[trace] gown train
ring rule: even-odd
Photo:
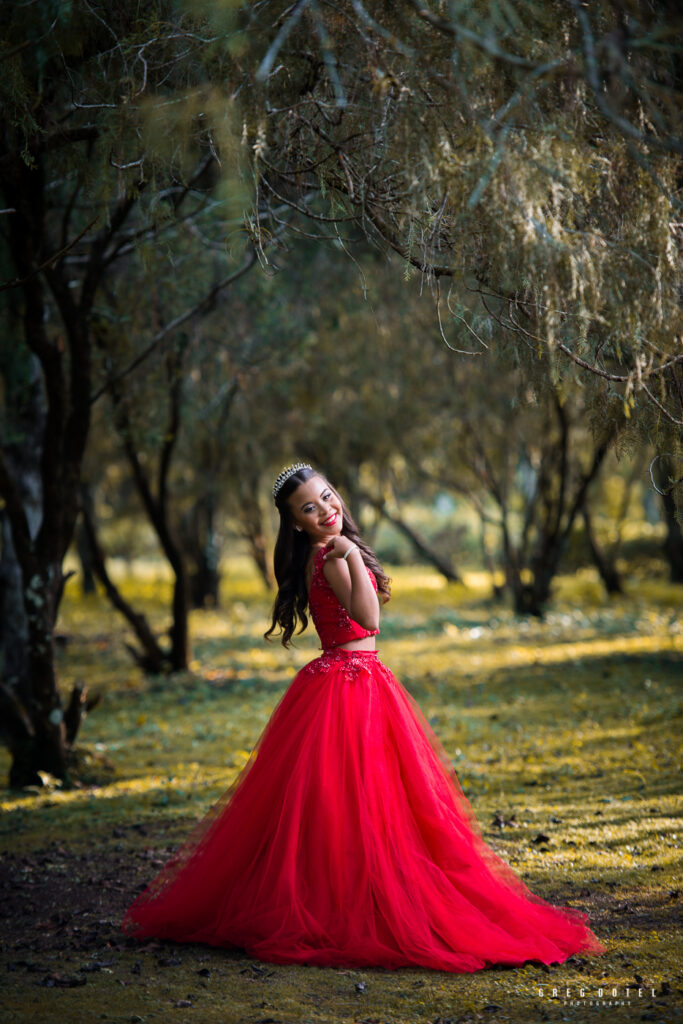
[[[348,966],[417,966],[468,973],[495,964],[520,965],[529,960],[558,964],[575,953],[598,954],[606,950],[588,926],[588,915],[574,908],[554,906],[532,893],[506,862],[487,845],[446,752],[412,696],[373,651],[327,650],[301,669],[279,701],[239,776],[203,817],[173,857],[128,908],[121,927],[127,934],[239,948],[266,962]]]

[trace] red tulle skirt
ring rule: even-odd
[[[589,928],[587,915],[573,908],[553,906],[531,892],[513,871],[486,843],[445,751],[415,701],[373,651],[326,651],[300,670],[280,700],[239,776],[196,826],[179,850],[127,910],[121,927],[126,934],[238,948],[266,962],[346,966],[416,966],[467,973],[496,964],[520,965],[529,960],[557,964],[575,953],[599,954],[606,950]]]

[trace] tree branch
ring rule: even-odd
[[[677,139],[662,138],[652,133],[640,131],[629,121],[614,111],[605,98],[600,80],[593,33],[589,17],[584,5],[578,0],[570,0],[583,34],[586,76],[597,106],[601,113],[627,136],[647,145],[653,145],[667,152],[683,154],[683,142]]]
[[[148,358],[154,350],[171,332],[194,316],[202,313],[210,308],[218,294],[247,272],[256,262],[256,253],[252,247],[246,260],[240,268],[224,278],[213,287],[197,304],[165,325],[154,337],[147,347],[121,371],[96,390],[90,397],[90,405],[98,400],[112,384],[117,384],[132,372]]]
[[[45,260],[28,274],[20,278],[15,278],[0,285],[0,292],[26,284],[31,279],[60,260],[67,252],[75,246],[94,225],[100,217],[99,213],[77,236],[55,253]]]
[[[436,15],[417,0],[408,0],[419,17],[441,32],[453,38],[461,37],[468,40],[492,56],[519,67],[534,71],[538,68],[535,62],[504,51],[489,37],[483,38],[473,31],[453,22],[448,21]]]

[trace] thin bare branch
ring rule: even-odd
[[[570,0],[583,33],[586,77],[597,105],[602,114],[625,134],[639,142],[655,146],[668,152],[683,154],[683,141],[675,138],[660,137],[653,133],[640,131],[629,121],[614,110],[607,101],[601,84],[593,32],[588,13],[582,0]]]
[[[16,278],[4,283],[0,287],[0,292],[26,284],[30,279],[56,263],[84,237],[97,222],[101,218],[99,213],[77,236],[55,253],[54,253],[28,274],[21,278]]]
[[[90,405],[96,401],[113,385],[117,384],[141,365],[168,335],[192,318],[205,312],[211,307],[219,293],[223,291],[247,272],[256,263],[256,253],[252,247],[242,266],[235,271],[218,282],[201,300],[188,310],[178,316],[160,329],[145,349],[122,370],[93,393],[90,399]]]

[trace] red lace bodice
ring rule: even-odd
[[[323,571],[323,547],[315,555],[312,580],[309,592],[309,609],[323,649],[333,648],[350,641],[378,634],[379,630],[366,630],[351,618],[339,601]],[[374,587],[377,592],[377,583],[373,572],[366,566]]]

